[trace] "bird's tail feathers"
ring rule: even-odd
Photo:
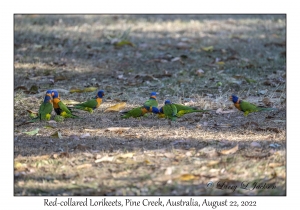
[[[67,107],[72,113],[75,112],[79,112],[75,109],[78,109],[73,106],[71,107],[67,106]]]
[[[125,114],[121,116],[122,119],[126,119],[130,117],[131,116]]]
[[[86,107],[79,106],[75,106],[70,109],[77,109],[84,110],[85,108]]]
[[[185,114],[196,112],[203,112],[212,111],[210,110],[181,110],[177,113],[177,117],[180,117],[184,115]]]
[[[258,107],[259,109],[259,111],[275,111],[279,109],[276,108],[268,108],[262,107]]]

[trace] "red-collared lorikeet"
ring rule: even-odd
[[[123,112],[124,115],[120,118],[126,119],[127,118],[133,117],[135,118],[140,117],[144,115],[149,112],[158,113],[159,111],[157,107],[158,105],[158,101],[157,103],[156,97],[157,93],[155,92],[151,92],[150,94],[150,98],[145,102],[144,102],[143,106],[137,107],[138,108],[134,108],[126,112]]]
[[[156,107],[156,108],[158,107],[158,103],[156,99],[157,92],[156,94],[156,92],[152,92],[150,93],[150,97],[145,103],[144,101],[143,107],[145,107],[149,112],[153,112],[149,109],[152,107]]]
[[[50,120],[51,116],[51,113],[53,109],[53,107],[51,99],[52,98],[51,96],[52,92],[51,90],[47,90],[44,99],[43,103],[41,104],[39,108],[38,117],[35,118],[30,121],[34,122],[36,119],[45,120]]]
[[[145,107],[141,106],[141,107],[134,108],[126,112],[121,113],[124,115],[120,118],[126,119],[131,117],[135,117],[134,118],[140,117],[147,113],[148,111]]]
[[[60,99],[58,91],[54,90],[52,90],[53,104],[54,109],[56,113],[56,114],[62,116],[66,118],[80,118],[77,116],[72,114],[72,113],[68,108]]]
[[[249,113],[254,112],[267,111],[278,110],[275,108],[271,108],[259,107],[253,104],[239,99],[237,96],[233,95],[230,98],[230,99],[234,104],[235,107],[241,111],[244,112],[244,116],[247,116]]]
[[[166,100],[165,103],[166,104],[162,107],[161,108],[158,113],[160,118],[164,118],[171,119],[173,121],[175,121],[177,118],[177,109],[175,105],[171,103],[171,101],[170,100]]]
[[[102,102],[102,99],[105,94],[104,95],[104,90],[99,90],[96,96],[96,97],[80,104],[76,104],[73,108],[84,110],[89,112],[92,113],[93,111],[94,110],[100,106]]]

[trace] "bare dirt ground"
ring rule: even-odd
[[[282,15],[16,15],[14,31],[14,124],[14,195],[241,195],[286,195],[286,17]],[[52,122],[56,113],[52,112],[52,121],[18,125],[30,119],[27,110],[37,111],[47,89],[58,89],[62,100],[84,101],[96,95],[96,92],[69,93],[73,89],[82,89],[86,87],[94,87],[105,90],[106,95],[101,106],[91,114],[83,111],[76,112],[80,119],[66,119],[62,122]],[[194,113],[183,116],[174,122],[151,115],[138,119],[120,119],[120,112],[104,112],[108,107],[126,101],[125,111],[138,106],[148,99],[151,91],[159,92],[157,99],[161,107],[167,98],[174,102],[214,110],[208,113]],[[275,107],[278,111],[253,113],[246,117],[232,105],[228,98],[233,93],[247,101],[260,105]],[[35,136],[24,133],[39,128]],[[246,190],[241,187],[242,182],[249,184]],[[127,44],[116,46],[123,40],[128,40]],[[52,136],[59,131],[60,137]],[[208,184],[214,181],[214,186]]]

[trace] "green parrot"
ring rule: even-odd
[[[158,107],[158,103],[156,99],[157,92],[156,94],[156,92],[152,92],[150,93],[150,97],[145,103],[144,101],[143,108],[145,108],[147,112],[145,113],[150,112],[152,112],[156,114],[160,113],[159,112],[159,109],[156,107]],[[144,109],[143,111],[145,111]]]
[[[36,118],[34,118],[28,122],[30,123],[34,122],[39,119],[42,120],[50,120],[51,116],[51,113],[53,109],[51,98],[51,94],[52,92],[51,90],[47,90],[46,93],[43,103],[40,105],[38,115]]]
[[[82,110],[87,111],[91,113],[97,108],[101,105],[103,96],[105,95],[104,92],[104,90],[99,90],[95,98],[87,101],[80,104],[76,104],[73,108]]]
[[[156,99],[156,92],[152,92],[151,94],[150,92],[150,98],[146,101],[145,102],[143,105],[149,112],[150,107],[158,107],[158,103]]]
[[[148,112],[148,110],[142,106],[140,107],[134,108],[126,112],[123,112],[123,116],[120,118],[125,119],[132,117],[134,117],[135,118],[140,117],[144,115]]]
[[[120,118],[126,119],[130,117],[134,117],[135,118],[143,116],[148,112],[159,113],[159,111],[157,107],[158,105],[158,101],[157,103],[156,97],[157,93],[155,92],[151,92],[150,94],[150,98],[145,102],[144,102],[143,106],[142,106],[135,108],[132,109],[126,112],[123,112],[123,116]]]
[[[77,116],[72,114],[72,113],[64,103],[60,100],[58,91],[54,90],[53,89],[51,94],[53,98],[53,106],[56,113],[58,115],[62,116],[66,118],[80,118]]]
[[[161,108],[159,113],[159,117],[163,117],[168,119],[172,119],[170,120],[175,121],[177,118],[177,109],[175,105],[173,104],[168,100],[166,100],[165,103],[166,104],[162,107]]]
[[[250,113],[252,112],[269,111],[277,110],[276,108],[272,108],[258,107],[255,105],[251,103],[244,101],[240,100],[237,96],[233,95],[230,98],[230,99],[234,104],[235,107],[241,111],[244,112],[244,116],[246,116]]]

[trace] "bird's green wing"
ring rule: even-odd
[[[172,120],[176,120],[177,109],[175,105],[173,104],[167,104],[163,106],[163,112],[166,118],[168,118]]]
[[[180,117],[184,115],[185,114],[196,112],[206,112],[211,110],[200,110],[195,107],[186,106],[178,104],[173,104],[176,106],[177,110],[177,117]]]
[[[158,103],[156,99],[148,99],[144,104],[144,106],[149,107],[158,107]]]
[[[61,101],[57,103],[59,104],[58,105],[62,111],[66,112],[68,114],[73,114],[71,112],[65,104]]]
[[[64,105],[62,101],[61,101],[57,103],[59,104],[58,105],[59,107],[62,111],[60,115],[66,118],[80,118],[77,116],[72,114],[72,113],[65,104]]]
[[[126,119],[132,117],[136,118],[139,117],[143,116],[144,115],[143,110],[142,112],[143,107],[136,107],[138,108],[134,108],[125,113],[121,118]]]
[[[92,108],[95,108],[97,105],[97,101],[96,99],[92,99],[90,100],[89,100],[80,104],[76,104],[74,107],[74,108],[81,109],[85,109],[86,107],[94,109]]]
[[[49,118],[49,113],[51,117],[51,113],[53,109],[52,103],[48,102],[47,103],[43,103],[40,105],[39,112],[39,116],[41,120],[48,120]]]
[[[176,116],[179,117],[180,117],[186,114],[196,112],[205,112],[210,110],[194,110],[188,109],[190,110],[181,110],[177,112]]]
[[[255,112],[259,111],[259,108],[255,105],[251,103],[244,101],[243,100],[240,104],[241,111],[243,111],[245,116],[246,116],[250,113],[253,112]]]
[[[246,113],[256,112],[263,111],[269,111],[278,110],[275,108],[259,107],[258,107],[255,105],[251,103],[244,101],[243,100],[240,104],[241,110]]]
[[[174,104],[176,107],[178,112],[182,110],[195,110],[198,108],[183,105],[179,104]]]
[[[244,101],[243,100],[240,104],[240,107],[243,112],[247,112],[246,111],[250,112],[254,112],[258,111],[258,107],[255,105],[251,103]]]

